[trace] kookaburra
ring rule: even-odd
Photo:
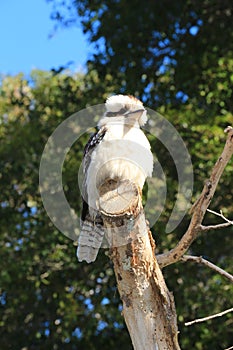
[[[153,157],[148,139],[140,128],[147,122],[146,110],[141,101],[132,96],[120,95],[116,95],[108,98],[105,104],[106,111],[98,123],[99,131],[94,134],[89,140],[84,149],[83,165],[84,175],[82,195],[83,199],[83,206],[81,218],[81,229],[78,243],[77,256],[80,262],[84,260],[89,263],[95,260],[104,236],[104,230],[103,223],[99,209],[99,197],[98,188],[107,179],[111,179],[128,180],[134,183],[142,190],[146,178],[152,176],[153,164]]]

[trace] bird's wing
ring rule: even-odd
[[[88,202],[87,191],[87,175],[89,166],[91,162],[91,157],[93,152],[98,145],[103,139],[107,130],[104,126],[98,131],[92,135],[84,149],[83,164],[84,177],[82,187],[82,201],[81,226],[80,237],[79,235],[77,254],[79,261],[85,260],[89,263],[95,261],[99,249],[102,243],[103,238],[104,234],[103,222],[101,217],[97,212],[95,219],[90,215]]]
[[[81,219],[83,222],[88,214],[88,206],[87,185],[87,175],[89,166],[91,161],[91,157],[93,152],[98,145],[103,139],[106,133],[107,129],[103,126],[102,128],[92,135],[89,140],[85,146],[83,154],[83,167],[84,177],[82,187],[82,197],[83,205],[82,210]]]

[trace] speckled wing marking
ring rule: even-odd
[[[86,181],[88,169],[91,161],[91,157],[93,152],[95,148],[103,139],[107,130],[106,127],[102,127],[99,131],[92,135],[84,149],[83,165],[84,177],[82,191],[82,201],[83,201],[81,217],[81,229],[79,238],[78,243],[77,255],[79,262],[84,260],[89,263],[95,261],[99,249],[102,243],[103,238],[104,234],[103,222],[101,216],[97,214],[94,220],[90,215],[88,203],[87,192],[87,186]]]
[[[84,177],[82,186],[82,190],[83,198],[82,196],[83,204],[83,205],[81,217],[82,221],[84,221],[89,211],[88,208],[88,203],[84,199],[88,199],[87,194],[87,188],[86,181],[88,169],[91,161],[91,156],[95,148],[103,139],[105,135],[107,130],[105,126],[98,131],[91,136],[89,140],[85,146],[83,154],[83,165]]]

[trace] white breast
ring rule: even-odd
[[[89,207],[98,210],[98,191],[97,189],[101,183],[103,183],[106,178],[113,178],[128,179],[137,184],[142,189],[147,176],[151,176],[153,168],[153,156],[150,150],[150,145],[145,135],[139,127],[132,127],[127,129],[124,125],[115,124],[109,126],[107,131],[103,140],[96,148],[92,155],[91,162],[88,169],[87,180],[87,190]]]

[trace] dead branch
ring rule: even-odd
[[[228,279],[233,283],[233,276],[229,273],[212,263],[200,256],[200,257],[188,255],[184,255],[180,260],[184,262],[188,262],[189,261],[204,265],[205,266],[206,266],[223,276]]]
[[[209,320],[212,319],[223,316],[224,315],[230,312],[233,312],[233,308],[226,310],[222,312],[212,315],[210,315],[210,316],[198,319],[188,322],[185,323],[185,326],[190,326],[194,324],[204,322]]]
[[[232,225],[233,225],[233,221],[227,219],[223,214],[221,210],[220,213],[214,211],[209,209],[206,210],[211,213],[212,213],[217,216],[221,217],[224,221],[226,221],[225,223],[213,225],[203,226],[205,225],[200,225],[200,230],[201,232],[205,232],[211,230],[216,230],[228,227]]]
[[[233,225],[233,223],[228,222],[226,223],[219,224],[213,225],[207,225],[209,226],[200,225],[200,231],[202,232],[206,232],[212,230],[217,230],[225,228],[230,226]]]
[[[116,182],[106,180],[99,190],[100,198],[101,211],[109,243],[111,247],[111,257],[114,265],[114,269],[120,296],[123,303],[123,315],[135,350],[180,350],[177,338],[176,312],[173,297],[167,288],[161,271],[154,255],[155,244],[150,231],[147,226],[141,202],[141,194],[135,185],[128,181]]]
[[[220,217],[225,221],[231,225],[233,225],[233,221],[228,219],[223,215],[222,211],[220,211],[220,213],[214,211],[209,209],[207,209],[207,211],[215,215]]]
[[[174,263],[180,260],[185,253],[196,238],[201,230],[201,226],[204,216],[209,205],[215,192],[217,185],[222,174],[225,168],[232,156],[233,152],[233,127],[229,127],[224,130],[228,134],[224,148],[221,155],[218,159],[214,166],[209,179],[205,184],[202,192],[199,198],[193,206],[191,211],[192,215],[189,227],[183,236],[178,243],[176,247],[165,253],[161,254],[157,256],[157,260],[161,268]]]

